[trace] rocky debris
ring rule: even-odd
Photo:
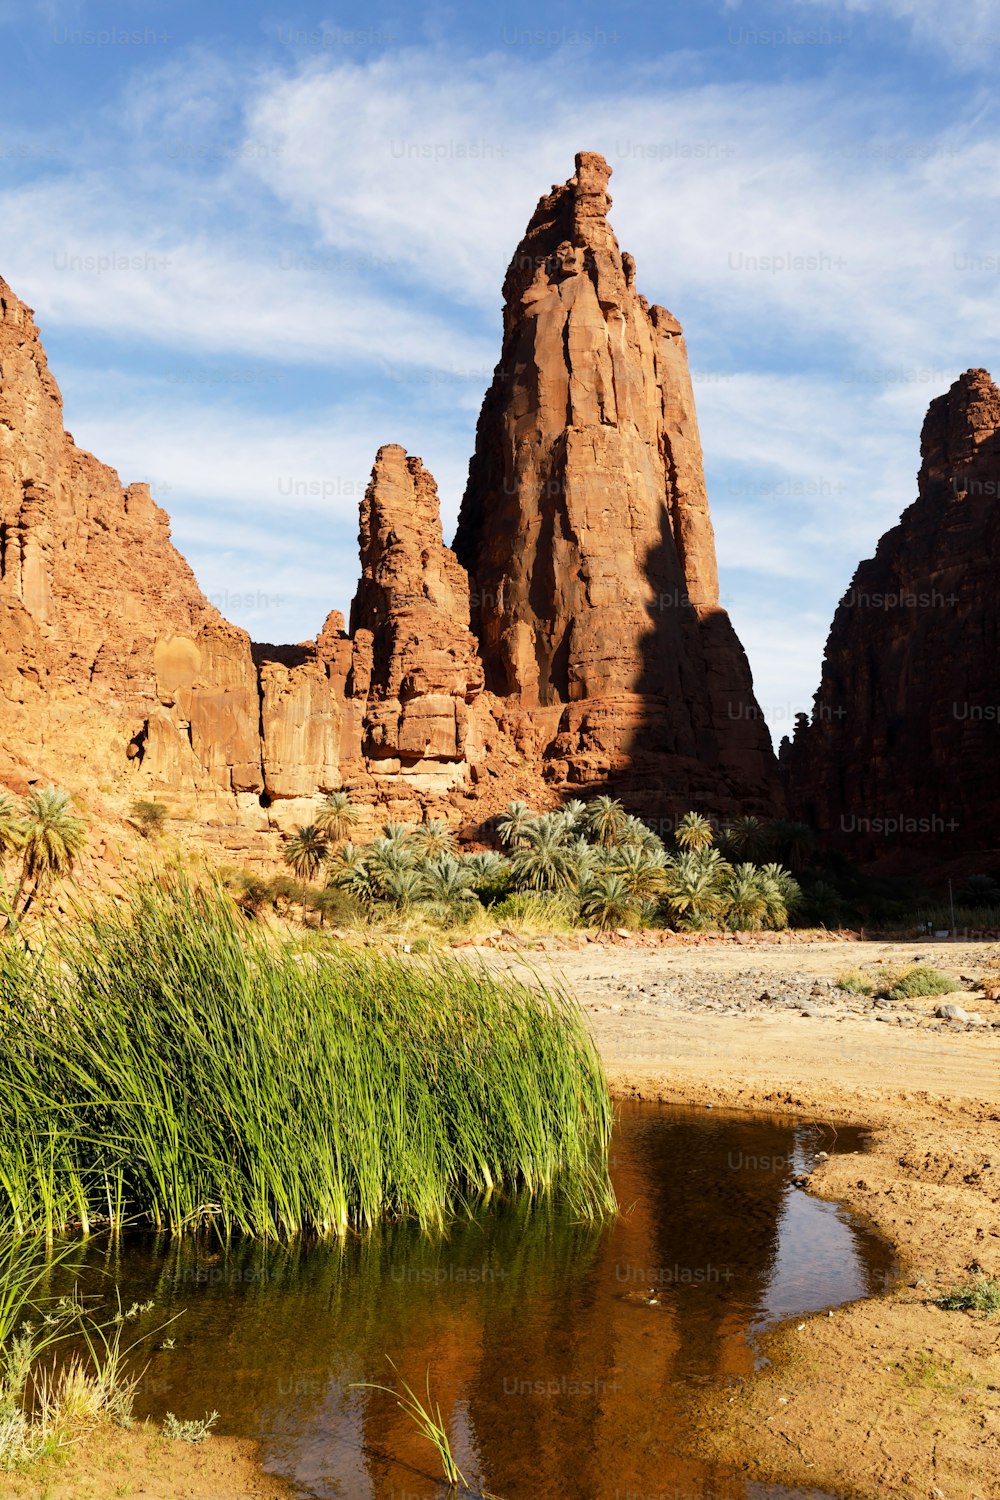
[[[793,814],[811,823],[852,859],[877,859],[901,851],[900,868],[919,860],[921,870],[963,851],[995,848],[1000,842],[1000,784],[996,775],[1000,728],[1000,393],[985,370],[971,369],[930,405],[922,432],[918,498],[880,540],[874,558],[861,563],[833,619],[811,722],[801,718],[792,741],[782,742],[781,766]]]
[[[488,688],[518,703],[529,722],[549,780],[560,788],[610,785],[643,815],[668,819],[696,805],[712,811],[775,810],[777,795],[769,735],[753,695],[747,660],[719,601],[715,551],[686,351],[678,321],[638,293],[632,256],[621,254],[607,217],[609,165],[596,153],[579,153],[574,177],[542,197],[506,273],[503,352],[482,410],[454,548],[473,579],[473,625],[479,635]]]
[[[905,1028],[942,1030],[935,1022],[945,1011],[958,1012],[949,1023],[956,1028],[963,1022],[962,1030],[992,1029],[979,1015],[968,1015],[956,1005],[940,1006],[933,1012],[919,1002],[887,1002],[838,988],[833,979],[817,980],[815,976],[798,971],[780,976],[780,987],[774,975],[762,986],[763,971],[759,968],[727,969],[700,967],[694,960],[659,980],[627,981],[608,973],[606,999],[587,1002],[590,1009],[616,1008],[636,1018],[666,1009],[696,1014],[735,1015],[792,1014],[810,1022],[841,1022],[860,1019]]]

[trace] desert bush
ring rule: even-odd
[[[871,997],[875,992],[875,981],[858,970],[842,971],[836,978],[834,982],[837,987],[848,992]]]
[[[973,1311],[989,1317],[1000,1313],[1000,1281],[977,1275],[964,1285],[956,1288],[937,1299],[937,1305],[946,1310],[955,1311]]]
[[[918,965],[900,973],[886,976],[880,983],[878,993],[893,1001],[924,996],[934,996],[958,991],[961,987],[957,981],[927,965]]]
[[[150,839],[158,838],[162,834],[169,811],[165,804],[145,799],[138,799],[132,803],[131,816],[138,825],[143,837]]]

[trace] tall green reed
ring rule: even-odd
[[[54,1236],[71,1228],[137,1222],[176,1232],[210,1222],[221,1234],[246,1233],[275,1238],[306,1231],[333,1236],[402,1216],[439,1228],[464,1200],[498,1192],[563,1192],[583,1217],[596,1217],[614,1207],[605,1161],[612,1111],[597,1056],[575,1005],[562,994],[519,984],[453,959],[416,960],[337,948],[300,953],[245,923],[220,887],[199,888],[178,876],[138,885],[114,904],[88,906],[53,936],[44,958],[28,956],[13,938],[0,945],[0,1226]]]

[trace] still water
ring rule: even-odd
[[[811,1198],[793,1185],[818,1150],[860,1150],[859,1136],[770,1117],[683,1111],[656,1105],[623,1105],[612,1146],[612,1172],[623,1215],[597,1231],[549,1209],[508,1203],[456,1223],[445,1241],[430,1243],[406,1225],[345,1245],[285,1248],[130,1238],[121,1249],[95,1244],[87,1258],[116,1278],[125,1301],[155,1299],[158,1320],[184,1312],[160,1337],[175,1346],[153,1352],[136,1402],[140,1415],[198,1417],[217,1407],[220,1431],[260,1440],[266,1466],[321,1500],[441,1500],[432,1452],[388,1395],[357,1383],[393,1381],[388,1359],[422,1396],[429,1369],[432,1395],[445,1413],[458,1463],[475,1487],[510,1500],[827,1500],[819,1491],[756,1485],[682,1455],[685,1414],[693,1392],[749,1373],[760,1356],[754,1339],[769,1323],[881,1290],[894,1272],[886,1244],[834,1206]]]

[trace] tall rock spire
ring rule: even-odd
[[[597,782],[623,772],[662,783],[667,761],[687,760],[701,769],[672,778],[677,797],[772,796],[775,776],[769,736],[755,699],[745,655],[719,602],[715,549],[685,345],[676,318],[637,293],[633,258],[621,253],[607,217],[609,166],[597,153],[579,153],[574,176],[541,199],[505,276],[504,349],[481,413],[454,549],[473,579],[473,626],[479,633],[488,689],[518,702],[537,722],[554,781]]]

